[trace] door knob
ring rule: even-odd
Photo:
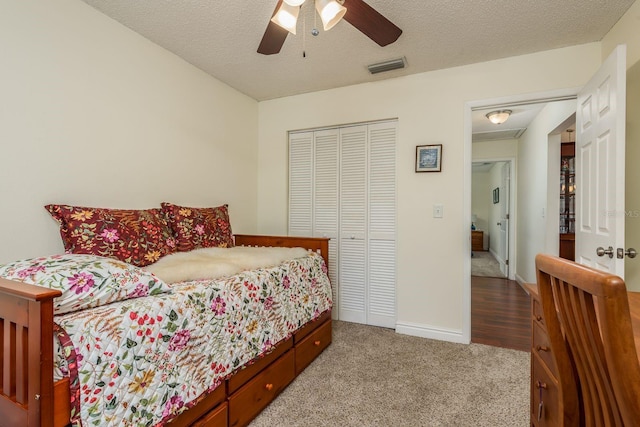
[[[597,256],[601,257],[608,254],[609,258],[613,258],[613,249],[610,245],[606,251],[604,248],[600,247],[597,248],[596,251]]]

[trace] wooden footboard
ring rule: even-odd
[[[329,238],[296,237],[290,236],[275,236],[249,235],[235,234],[235,244],[239,246],[262,246],[285,247],[302,247],[319,253],[323,258],[328,269],[328,246]]]
[[[0,279],[0,337],[3,347],[0,357],[0,407],[1,421],[5,425],[36,427],[36,426],[51,427],[53,423],[53,299],[61,294],[61,291]]]

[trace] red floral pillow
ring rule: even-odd
[[[153,263],[165,255],[175,252],[176,248],[176,241],[161,209],[135,210],[127,210],[57,205],[44,206],[60,225],[60,231],[64,246],[67,253],[98,255],[118,259],[124,262],[142,267]]]
[[[233,247],[234,245],[228,212],[228,205],[224,205],[211,208],[198,208],[179,206],[169,203],[163,202],[162,208],[176,237],[179,251],[188,251],[199,248],[208,247]]]

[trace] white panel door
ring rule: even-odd
[[[578,95],[576,121],[576,225],[576,262],[614,273],[624,278],[624,262],[625,180],[625,123],[626,83],[626,46],[622,45],[617,47]],[[597,247],[604,249],[607,253],[598,255]]]
[[[395,327],[396,313],[395,287],[396,283],[395,257],[396,249],[396,182],[395,159],[397,123],[381,123],[369,125],[369,145],[368,198],[369,223],[368,234],[368,259],[369,267],[367,276],[368,292],[367,323],[371,325],[386,327]]]
[[[338,290],[339,286],[338,273],[338,190],[338,160],[339,153],[338,146],[339,130],[335,129],[320,131],[314,132],[314,189],[313,212],[313,236],[318,237],[329,237],[329,277],[331,281],[334,307],[338,307]],[[334,310],[334,315],[338,316],[338,310]]]
[[[366,250],[367,184],[367,126],[356,126],[340,129],[340,228],[339,251],[340,255],[339,276],[339,319],[359,323],[366,323],[366,308],[368,304],[366,290],[367,255]]]
[[[289,211],[288,234],[292,236],[312,236],[313,228],[313,166],[314,162],[313,149],[314,132],[303,132],[299,133],[290,133],[289,138]]]

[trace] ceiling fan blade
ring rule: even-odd
[[[382,47],[396,41],[402,33],[402,30],[362,0],[344,0],[343,6],[348,10],[343,18],[352,25]]]
[[[257,51],[259,53],[266,55],[276,54],[279,53],[284,43],[289,32],[283,28],[271,21],[269,22]],[[272,16],[275,15],[283,1],[279,0],[273,13]]]

